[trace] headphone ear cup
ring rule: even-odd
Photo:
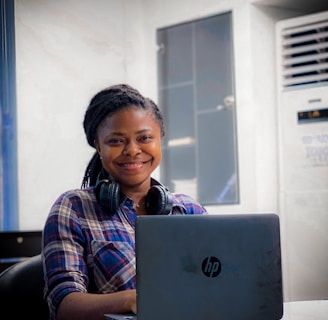
[[[153,185],[149,190],[146,197],[145,206],[147,213],[151,215],[168,215],[171,211],[173,203],[172,195],[170,194],[166,188],[161,185]]]
[[[120,196],[120,191],[119,184],[116,184],[118,183],[107,180],[102,180],[97,183],[96,188],[96,196],[99,204],[103,207],[109,210],[110,213],[115,213],[117,210],[119,206]]]

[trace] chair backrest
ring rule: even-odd
[[[28,258],[9,267],[0,273],[0,295],[1,313],[9,315],[9,319],[24,319],[21,317],[26,317],[26,319],[49,319],[48,307],[46,302],[43,297],[44,283],[43,270],[43,266],[41,254],[39,254]]]
[[[21,261],[27,257],[31,257],[40,253],[41,253],[42,237],[42,231],[38,230],[34,231],[0,231],[0,272],[17,262]]]

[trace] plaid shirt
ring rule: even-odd
[[[44,269],[46,282],[44,293],[49,306],[51,319],[55,319],[57,308],[63,297],[72,292],[109,293],[122,290],[136,288],[135,241],[135,234],[136,212],[133,206],[133,201],[127,198],[123,199],[120,207],[115,214],[108,214],[97,202],[94,188],[88,188],[83,190],[79,189],[66,192],[57,199],[51,209],[44,228],[43,240]],[[173,200],[172,214],[207,214],[205,208],[186,195],[180,194],[172,194]]]

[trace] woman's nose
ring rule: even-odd
[[[123,149],[123,154],[126,156],[130,156],[132,157],[141,152],[141,150],[138,144],[136,143],[131,142],[127,144],[126,143],[124,150]]]

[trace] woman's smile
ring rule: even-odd
[[[144,161],[146,162],[130,162],[122,163],[118,164],[120,167],[125,169],[129,171],[130,170],[137,170],[143,168],[144,166],[148,161]]]

